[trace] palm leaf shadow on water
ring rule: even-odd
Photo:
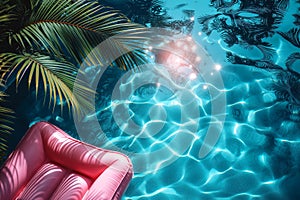
[[[115,8],[120,10],[123,13],[131,20],[134,22],[148,26],[155,27],[164,27],[168,26],[168,22],[167,21],[172,18],[171,17],[167,15],[167,12],[162,5],[162,1],[160,0],[135,0],[115,1],[109,1],[105,0],[100,2],[104,5],[111,6]]]
[[[277,33],[297,47],[299,47],[299,28],[293,28],[287,32],[276,31],[282,22],[284,15],[288,8],[290,2],[289,0],[267,1],[232,1],[231,3],[227,3],[220,0],[211,0],[211,6],[215,7],[217,11],[217,14],[200,17],[198,20],[203,27],[202,31],[206,33],[208,36],[214,31],[219,32],[223,41],[230,47],[234,45],[239,45],[248,48],[256,48],[264,55],[259,59],[253,59],[238,55],[231,51],[226,51],[227,61],[233,64],[239,64],[251,66],[267,70],[274,73],[276,79],[284,79],[288,77],[293,78],[290,80],[299,79],[299,72],[292,68],[293,63],[300,59],[298,55],[300,53],[293,53],[286,59],[286,66],[281,66],[277,65],[273,58],[277,53],[272,45],[265,40],[272,37]],[[298,87],[293,82],[293,86],[289,86],[289,88]],[[280,92],[276,93],[276,86],[274,86],[275,93],[279,95]],[[280,82],[284,82],[286,80],[279,80]],[[283,101],[284,101],[284,98],[278,97]],[[273,84],[276,85],[276,80]],[[282,75],[277,76],[278,73]]]
[[[165,1],[159,0],[127,0],[123,1],[100,1],[105,5],[111,6],[118,9],[134,22],[144,25],[147,27],[155,27],[171,29],[178,32],[187,34],[191,34],[194,26],[194,20],[190,20],[191,17],[194,16],[195,10],[190,10],[184,9],[181,11],[184,16],[182,19],[174,19],[169,15],[167,10],[164,6]],[[184,8],[188,4],[184,3],[186,4],[182,4],[176,5],[174,9]]]
[[[205,15],[197,19],[202,26],[202,31],[209,37],[214,31],[219,33],[221,39],[228,47],[239,46],[249,48],[256,48],[261,52],[262,58],[258,59],[248,58],[247,55],[242,56],[232,51],[226,51],[227,61],[235,65],[244,65],[265,70],[271,73],[272,81],[269,90],[275,94],[277,104],[285,110],[281,110],[282,121],[280,126],[274,130],[277,130],[268,136],[270,143],[266,147],[266,151],[270,152],[271,158],[271,164],[275,178],[285,177],[280,187],[288,199],[296,199],[300,197],[300,193],[296,189],[296,182],[299,182],[299,175],[294,168],[299,168],[300,164],[297,158],[299,155],[296,145],[290,144],[285,144],[279,141],[284,140],[297,143],[300,137],[295,131],[299,130],[300,108],[300,80],[300,72],[297,66],[300,60],[299,49],[291,53],[283,63],[278,65],[274,56],[278,54],[277,50],[272,43],[266,42],[271,38],[278,35],[295,47],[299,48],[300,32],[298,27],[294,27],[286,32],[279,30],[286,13],[289,7],[292,3],[288,0],[268,1],[251,1],[237,0],[228,2],[220,0],[210,0],[211,6],[216,9],[216,14]],[[294,17],[294,25],[299,27],[299,13],[290,15]],[[298,5],[297,12],[300,8],[300,1],[295,1]]]
[[[293,28],[287,32],[278,32],[281,36],[287,40],[295,46],[299,48],[300,48],[300,28]]]

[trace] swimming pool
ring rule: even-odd
[[[277,104],[274,94],[267,89],[271,82],[270,74],[260,70],[254,70],[250,67],[226,65],[222,67],[221,72],[224,82],[227,103],[226,108],[226,119],[219,139],[214,149],[204,158],[199,158],[199,152],[211,121],[211,97],[203,80],[193,80],[192,92],[197,98],[192,100],[198,104],[191,107],[198,110],[198,114],[192,110],[182,109],[182,103],[173,91],[167,87],[151,83],[145,84],[133,91],[126,101],[113,101],[109,103],[104,99],[100,105],[98,116],[99,122],[106,136],[113,144],[116,149],[125,153],[132,159],[135,171],[134,177],[123,199],[215,199],[220,198],[245,199],[250,198],[265,199],[284,198],[281,188],[285,177],[289,173],[290,161],[286,157],[291,141],[275,140],[268,135],[274,130],[277,123],[284,120],[283,114],[285,107]],[[181,114],[189,115],[196,124],[196,131],[187,133],[175,143],[174,139],[179,130],[184,124],[181,120]],[[140,81],[136,73],[124,79],[124,74],[119,75],[129,87]],[[116,116],[119,112],[114,113],[118,103],[128,105],[121,111],[131,113],[124,120],[124,116]],[[141,128],[134,127],[138,134],[134,134],[127,122],[131,120]],[[240,74],[236,74],[236,67],[240,67]],[[107,75],[116,72],[107,70]],[[122,118],[123,122],[115,122]],[[161,154],[155,154],[159,149]],[[110,86],[116,83],[111,81]],[[104,84],[101,88],[109,86]],[[108,144],[105,148],[111,148]],[[273,122],[275,126],[270,126]]]
[[[205,1],[178,1],[152,2],[156,7],[150,7],[154,14],[148,16],[141,13],[138,5],[147,1],[128,0],[105,2],[118,8],[132,19],[152,28],[161,24],[183,34],[183,43],[194,41],[200,49],[200,53],[193,52],[193,46],[179,46],[177,50],[171,44],[168,50],[176,56],[159,59],[159,53],[155,51],[154,61],[142,67],[140,72],[126,72],[113,68],[97,70],[97,66],[89,67],[87,74],[101,73],[101,79],[95,81],[98,94],[95,98],[95,112],[84,118],[82,128],[87,128],[86,134],[80,134],[80,129],[69,130],[70,135],[78,130],[80,139],[99,146],[120,151],[128,155],[133,162],[135,173],[123,199],[269,199],[300,199],[298,184],[300,180],[299,169],[300,163],[299,128],[299,74],[297,70],[299,48],[297,39],[289,39],[293,32],[298,36],[296,18],[292,15],[297,13],[300,6],[297,2],[280,0],[272,1],[223,1],[219,0]],[[57,115],[54,119],[56,124],[64,129],[68,129],[71,124]],[[153,50],[162,51],[163,47],[149,45],[148,49],[150,57]],[[57,114],[45,113],[41,118],[48,120]],[[41,110],[42,106],[37,103],[36,110]],[[297,28],[287,34],[291,27]],[[91,119],[96,119],[96,123],[90,123]],[[27,104],[20,106],[26,110]],[[41,120],[28,117],[32,121]],[[32,115],[33,111],[23,112]]]
[[[212,150],[207,156],[201,157],[199,153],[210,125],[219,121],[211,121],[216,115],[212,115],[213,97],[208,88],[216,85],[206,80],[210,73],[200,76],[190,75],[195,73],[184,69],[178,74],[191,73],[183,75],[187,80],[183,88],[178,75],[164,71],[168,64],[164,63],[163,68],[156,65],[142,73],[118,73],[114,70],[107,70],[103,80],[98,88],[99,92],[104,94],[99,100],[97,117],[105,135],[115,148],[125,153],[132,159],[136,173],[123,199],[297,199],[300,195],[296,188],[300,180],[299,173],[299,123],[297,106],[289,100],[290,96],[298,97],[291,91],[287,94],[283,88],[297,88],[297,80],[279,70],[276,66],[282,66],[289,54],[286,49],[300,52],[277,35],[267,38],[272,45],[274,55],[270,59],[274,70],[269,70],[265,62],[256,61],[267,56],[265,51],[252,44],[246,48],[241,45],[227,45],[231,42],[213,32],[209,37],[200,29],[200,25],[195,24],[190,34],[209,55],[212,60],[210,68],[220,73],[223,88],[217,87],[218,91],[214,97],[224,94],[226,98],[218,104],[225,104],[218,116],[224,116],[220,137]],[[207,13],[212,8],[207,6],[210,2],[189,2],[184,1],[175,3],[165,2],[168,12],[176,19],[182,19],[186,22],[193,21]],[[245,27],[259,19],[257,11],[247,12],[237,12],[240,16],[238,23],[243,22]],[[292,24],[291,13],[295,13],[295,8],[290,7],[284,18],[279,30]],[[217,7],[226,14],[226,8],[223,1],[211,1]],[[181,138],[177,138],[178,130],[186,130]],[[238,54],[233,58],[241,60],[230,63],[232,54]],[[241,1],[227,1],[232,6]],[[162,82],[158,77],[164,77],[168,82]],[[178,14],[180,9],[184,11],[185,15]],[[119,88],[117,94],[113,88]],[[191,9],[196,6],[202,9]],[[201,61],[198,70],[201,71]],[[192,124],[186,125],[187,120]],[[279,5],[284,1],[277,1]],[[177,60],[175,56],[171,61]],[[177,63],[172,63],[173,68]],[[213,19],[218,22],[218,18]],[[227,62],[225,52],[227,52]]]

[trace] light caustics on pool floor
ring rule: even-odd
[[[160,62],[142,66],[140,72],[123,72],[110,68],[104,70],[96,90],[100,94],[95,100],[97,123],[86,123],[89,130],[84,132],[90,134],[83,140],[101,147],[120,151],[128,155],[133,162],[135,174],[125,194],[123,199],[204,199],[282,199],[297,187],[298,173],[296,166],[300,166],[298,151],[298,140],[291,133],[300,128],[296,122],[288,121],[285,115],[285,105],[277,102],[276,95],[269,89],[272,82],[272,74],[268,72],[246,66],[236,65],[219,65],[214,63],[201,54],[199,59],[195,56],[191,56],[191,60],[199,62],[199,67],[191,66],[175,54],[175,56],[162,59],[165,63]],[[219,124],[218,117],[225,116],[218,141],[206,157],[199,156],[209,129],[212,125]],[[224,110],[216,115],[213,108],[216,99],[223,96],[219,94],[225,94],[226,101],[222,101]],[[214,79],[219,72],[224,83],[223,87],[217,87],[218,79]]]
[[[128,155],[133,162],[135,173],[132,181],[123,198],[128,199],[263,199],[283,199],[296,188],[299,175],[298,170],[292,166],[300,166],[300,162],[297,148],[298,140],[290,133],[300,128],[296,122],[287,120],[285,113],[285,105],[277,102],[276,97],[269,88],[272,81],[272,74],[268,72],[246,66],[234,65],[226,65],[222,66],[211,62],[205,68],[200,64],[209,62],[203,54],[197,59],[197,56],[191,56],[192,63],[198,61],[201,67],[195,68],[176,54],[172,56],[162,58],[165,63],[160,62],[142,67],[142,72],[119,72],[114,69],[107,69],[102,76],[97,89],[100,95],[96,101],[96,114],[103,133],[97,137],[89,138],[88,142],[103,147],[118,150]],[[199,156],[210,126],[221,123],[217,119],[221,116],[226,116],[222,125],[220,137],[211,152],[204,158]],[[212,106],[221,95],[225,93],[225,109],[216,115]],[[212,78],[218,73],[222,74],[223,87],[216,86],[219,82]],[[95,126],[95,132],[99,132],[98,126]],[[106,139],[103,143],[103,134]]]
[[[206,77],[199,74],[201,68],[195,69],[176,56],[165,59],[174,66],[179,62],[176,70],[168,69],[168,64],[164,63],[145,66],[141,72],[137,73],[118,72],[114,69],[107,69],[104,73],[98,86],[100,97],[96,101],[96,114],[103,132],[109,142],[107,147],[120,151],[128,155],[133,162],[135,173],[133,179],[122,199],[229,199],[283,199],[293,188],[297,187],[296,181],[299,176],[296,170],[291,170],[296,161],[300,163],[297,159],[297,139],[286,133],[299,129],[297,123],[286,121],[285,110],[285,105],[276,102],[276,97],[269,89],[272,82],[270,73],[245,66],[220,65],[211,63],[210,68],[211,72],[203,74],[213,76],[215,72],[221,73],[225,88],[221,90],[208,81]],[[215,98],[221,93],[226,93],[226,103],[224,112],[218,114],[226,116],[220,137],[217,143],[210,153],[204,158],[199,158],[199,151],[203,145],[203,141],[211,124],[216,122],[212,113],[212,96],[210,88],[216,88]],[[90,140],[103,140],[100,136]],[[198,62],[204,61],[202,56]],[[115,88],[111,92],[108,88]],[[90,142],[94,144],[99,141]],[[100,145],[105,148],[105,144]]]
[[[289,191],[290,186],[295,187],[294,182],[295,178],[291,177],[288,171],[291,167],[291,162],[298,162],[289,156],[291,149],[296,148],[295,139],[287,137],[275,140],[270,136],[285,119],[284,112],[285,107],[276,103],[276,96],[267,89],[270,83],[270,74],[244,66],[223,66],[221,72],[224,81],[227,101],[226,110],[226,119],[221,137],[212,152],[203,159],[199,159],[199,152],[211,118],[210,102],[212,98],[207,90],[207,84],[200,77],[190,81],[190,86],[188,94],[194,94],[193,101],[197,102],[197,108],[183,109],[183,101],[178,100],[176,92],[167,83],[150,81],[151,73],[147,77],[148,84],[143,84],[139,87],[135,86],[135,81],[141,83],[141,77],[137,74],[128,76],[120,75],[120,90],[128,90],[124,93],[132,95],[123,96],[123,102],[118,98],[111,97],[112,102],[105,105],[105,109],[99,107],[100,112],[98,118],[103,130],[110,141],[128,155],[135,162],[135,153],[142,153],[148,166],[141,167],[146,171],[137,169],[132,181],[123,199],[226,199],[282,199]],[[198,117],[189,119],[196,124],[197,131],[189,134],[190,138],[175,145],[170,148],[170,142],[174,139],[178,130],[183,126],[181,116],[190,114]],[[151,153],[164,148],[169,148],[166,152],[174,155],[161,155],[151,162],[147,162]],[[126,108],[127,117],[116,115]],[[182,152],[182,146],[189,141],[187,149]],[[241,67],[238,75],[235,71],[236,67]],[[118,108],[119,104],[126,107]],[[176,159],[171,158],[175,155]]]

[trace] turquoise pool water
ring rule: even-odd
[[[208,54],[212,60],[211,69],[217,66],[223,82],[223,88],[216,87],[217,91],[213,96],[207,87],[214,87],[214,83],[209,82],[206,78],[209,74],[191,75],[192,71],[182,77],[188,80],[182,85],[177,76],[168,71],[166,80],[172,80],[172,84],[164,83],[152,77],[161,77],[165,74],[164,69],[154,66],[150,74],[131,74],[107,70],[103,76],[110,79],[101,79],[98,90],[106,96],[99,100],[97,117],[105,135],[115,148],[126,154],[132,159],[135,170],[134,177],[122,199],[242,199],[300,199],[300,194],[297,188],[300,181],[299,166],[299,158],[300,150],[298,110],[295,105],[290,104],[289,97],[286,93],[274,90],[275,85],[285,88],[289,87],[288,77],[283,78],[278,75],[282,70],[269,70],[264,64],[253,66],[245,61],[246,66],[241,63],[230,63],[230,59],[226,60],[226,51],[244,58],[255,60],[264,60],[266,53],[256,46],[228,45],[216,31],[208,36],[203,30],[201,24],[196,22],[197,18],[217,12],[215,8],[207,6],[211,3],[223,5],[224,1],[179,1],[173,2],[169,1],[161,3],[172,18],[184,21],[182,25],[183,32],[187,30],[189,19],[193,24],[193,29],[188,33]],[[212,112],[213,97],[224,94],[226,97],[224,103],[224,112],[219,114],[225,117],[221,125],[220,136],[210,153],[202,159],[199,152],[202,147],[209,128],[214,123],[220,123]],[[273,55],[269,60],[276,65],[284,65],[285,60],[291,52],[298,52],[298,48],[290,44],[277,34],[271,37],[267,37],[266,41],[270,42]],[[292,24],[292,14],[298,11],[290,5],[277,30],[284,30]],[[239,15],[246,20],[257,17],[257,13],[248,11]],[[117,98],[113,88],[119,88]],[[297,2],[288,2],[295,6]],[[220,7],[219,14],[225,8]],[[202,71],[200,62],[198,70]],[[279,96],[286,94],[285,99]],[[225,1],[230,4],[234,1]],[[176,135],[182,133],[182,137]],[[190,124],[186,125],[188,120]]]
[[[193,46],[171,49],[172,54],[178,51],[188,53],[166,59],[153,59],[153,64],[141,67],[144,71],[136,73],[122,71],[115,68],[109,68],[104,71],[97,87],[98,94],[95,99],[95,114],[98,123],[88,123],[91,116],[86,116],[88,134],[77,136],[73,121],[61,116],[58,111],[53,114],[43,112],[42,101],[35,103],[34,93],[18,106],[18,110],[21,115],[18,120],[31,122],[47,120],[59,126],[73,136],[95,145],[120,151],[129,156],[133,163],[135,172],[132,180],[123,197],[124,200],[207,199],[231,199],[235,200],[252,199],[289,199],[294,200],[300,199],[299,185],[300,181],[300,131],[299,58],[299,18],[293,15],[299,15],[300,4],[295,0],[236,1],[224,0],[201,0],[189,1],[185,0],[171,1],[116,0],[100,2],[118,8],[134,21],[150,27],[165,27],[182,33],[187,41],[193,41],[202,49],[199,55],[193,51]],[[160,47],[154,46],[148,49],[150,54],[152,50],[161,50]],[[97,70],[91,67],[90,72],[93,76]],[[295,27],[290,34],[281,34]],[[195,60],[189,61],[190,56]],[[274,24],[277,19],[280,23]]]
[[[286,108],[277,103],[275,95],[267,89],[272,81],[269,73],[246,66],[236,66],[228,65],[223,67],[221,71],[224,82],[227,100],[226,109],[226,118],[221,135],[214,149],[204,158],[199,158],[199,150],[203,144],[203,140],[207,132],[207,128],[210,124],[210,95],[205,89],[205,82],[193,80],[192,92],[199,98],[193,99],[197,102],[197,106],[192,108],[199,111],[198,118],[194,118],[192,111],[183,109],[180,100],[176,99],[175,93],[163,85],[146,84],[134,91],[125,102],[104,103],[105,107],[98,115],[100,125],[110,141],[132,159],[136,172],[123,199],[229,199],[284,199],[289,191],[285,186],[286,182],[296,188],[297,177],[291,177],[292,168],[294,160],[293,156],[297,157],[297,140],[269,137],[272,132],[278,130],[279,123],[286,123],[286,125],[297,126],[297,123],[286,121],[283,113]],[[128,120],[132,120],[141,127],[140,132],[144,136],[131,134],[130,130],[125,130],[126,122],[117,124],[113,112],[118,103],[127,104],[126,109],[130,114]],[[192,120],[197,121],[196,132],[188,133],[176,145],[170,145],[183,124],[180,117],[183,114],[193,116]],[[129,86],[137,81],[136,75],[130,75]],[[164,149],[165,155],[153,154],[159,149]],[[136,154],[144,154],[143,159],[139,158]],[[236,73],[236,67],[239,67],[239,74]],[[286,127],[287,132],[292,131]],[[187,146],[183,151],[182,146]],[[291,156],[291,150],[295,150]],[[152,161],[151,156],[156,157]]]

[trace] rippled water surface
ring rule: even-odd
[[[211,74],[204,74],[201,69],[205,64],[201,61],[195,72],[186,65],[174,73],[160,65],[155,65],[140,73],[117,72],[108,69],[101,79],[98,89],[103,95],[97,102],[97,116],[101,127],[114,148],[128,155],[133,162],[135,173],[123,199],[231,199],[300,199],[300,193],[298,189],[300,180],[299,165],[300,167],[299,112],[296,105],[290,103],[288,95],[281,99],[280,94],[284,96],[284,92],[274,90],[274,83],[283,87],[288,87],[287,75],[281,80],[277,80],[281,70],[269,70],[267,66],[277,66],[283,65],[290,52],[296,52],[300,49],[290,44],[277,34],[266,39],[272,46],[274,54],[271,60],[274,65],[267,65],[261,58],[267,55],[259,46],[228,45],[229,40],[224,40],[215,32],[208,36],[196,20],[216,10],[209,6],[209,1],[168,1],[160,4],[173,20],[181,20],[182,31],[190,36],[205,50],[212,61],[211,66]],[[292,1],[277,30],[285,29],[293,23],[292,14],[298,11],[292,5],[300,5]],[[210,133],[212,140],[216,138],[217,131],[221,135],[207,156],[201,157],[201,148],[206,145],[205,139]],[[256,60],[252,67],[249,60],[242,63],[233,63],[226,59],[225,52],[230,52],[244,58]],[[246,28],[248,17],[253,24],[257,18],[256,12],[239,12]],[[206,78],[214,73],[219,73],[222,79],[223,89],[215,85]],[[213,113],[217,106],[223,113]],[[224,95],[224,100],[214,103]],[[194,24],[189,31],[189,22]],[[210,1],[217,4],[223,1]],[[220,7],[219,12],[223,12],[224,8]],[[211,126],[216,128],[209,132]],[[115,6],[121,5],[116,2]],[[229,3],[234,1],[225,1]]]
[[[173,91],[166,86],[150,83],[136,89],[125,101],[113,101],[107,109],[99,114],[99,120],[102,127],[111,141],[132,159],[136,173],[123,199],[204,199],[227,198],[246,199],[252,197],[270,199],[276,198],[283,199],[284,195],[279,188],[283,187],[284,178],[291,170],[291,161],[286,154],[290,154],[290,148],[297,145],[292,141],[268,137],[284,119],[283,113],[285,108],[276,103],[274,94],[267,90],[270,80],[268,73],[245,66],[233,66],[227,65],[222,70],[227,97],[226,112],[226,118],[220,139],[211,153],[203,159],[199,159],[199,150],[203,144],[203,139],[207,133],[207,129],[211,122],[210,96],[202,79],[191,82],[190,89],[182,88],[178,91]],[[182,93],[182,90],[189,90],[188,94],[195,94],[191,97],[191,107],[185,109],[181,97],[176,93]],[[122,111],[117,109],[120,104],[124,112],[128,112],[127,123],[123,116],[115,116],[113,120],[113,113]],[[130,85],[138,81],[137,74],[132,74],[123,82]],[[182,121],[181,115],[185,115],[193,122],[187,127]],[[240,67],[241,76],[235,73],[236,67]],[[175,142],[177,134],[183,134],[182,138]],[[123,121],[118,124],[116,117],[120,117]],[[145,156],[139,158],[139,153]],[[177,130],[187,131],[183,133]]]

